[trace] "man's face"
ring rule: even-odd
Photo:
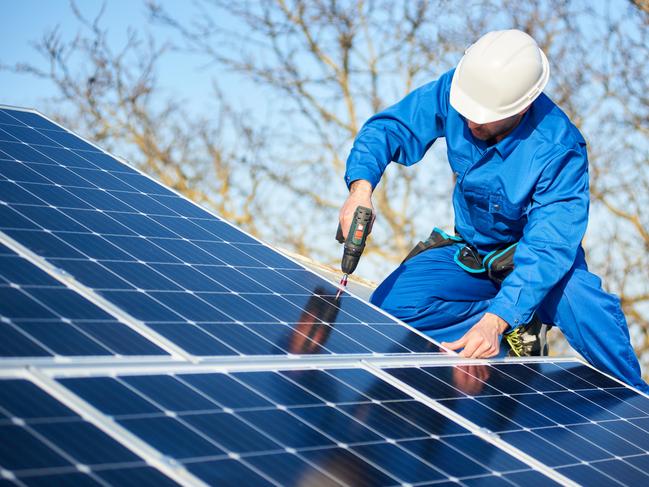
[[[524,113],[523,112],[507,118],[493,122],[482,124],[478,124],[467,119],[468,126],[473,136],[478,139],[483,141],[494,140],[498,142],[514,129],[522,117]]]

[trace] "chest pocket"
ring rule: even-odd
[[[521,232],[527,221],[527,217],[525,213],[525,207],[514,205],[502,195],[498,193],[491,193],[477,189],[467,189],[464,193],[470,216],[473,224],[476,229],[488,234],[494,231],[504,235],[515,235]]]

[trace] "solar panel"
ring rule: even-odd
[[[72,290],[65,286],[32,263],[0,244],[0,357],[102,356],[121,355],[167,355],[165,351]]]
[[[72,134],[46,120],[31,127],[24,124],[35,121],[37,114],[8,109],[0,110],[0,229],[11,239],[74,277],[78,282],[193,355],[373,354],[436,352],[438,347],[421,335],[396,324],[393,319],[347,294],[336,300],[336,288],[323,279]]]
[[[140,457],[26,379],[5,379],[0,382],[0,479],[21,482],[13,485],[102,485],[119,483],[121,479],[152,485],[170,486],[178,484],[149,465]]]
[[[649,398],[579,362],[560,360],[467,361],[440,353],[437,344],[350,294],[336,298],[337,288],[291,260],[33,111],[0,107],[0,485],[174,485],[510,485],[645,484],[649,467]]]
[[[60,379],[61,383],[162,452],[182,463],[190,472],[210,484],[227,485],[393,485],[454,480],[468,483],[521,476],[551,483],[549,479],[394,387],[363,369],[316,369],[223,373],[191,373]]]
[[[494,433],[501,439],[527,453],[575,482],[593,485],[620,482],[625,485],[643,485],[649,481],[649,398],[640,394],[582,364],[574,362],[541,363],[419,367],[411,367],[388,369],[390,374],[429,397],[445,408]]]

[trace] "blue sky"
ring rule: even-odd
[[[11,66],[20,63],[30,63],[45,67],[44,59],[32,45],[41,39],[44,33],[58,27],[63,40],[72,40],[79,30],[80,26],[72,11],[68,0],[24,0],[11,2],[7,0],[0,3],[0,16],[3,20],[3,26],[0,32],[0,65]],[[168,93],[199,105],[203,97],[210,96],[211,86],[208,71],[200,69],[201,60],[186,53],[169,53],[159,67],[159,77]],[[106,6],[101,25],[109,31],[111,44],[118,47],[126,41],[128,28],[133,27],[145,38],[147,31],[155,35],[157,43],[178,40],[170,29],[153,25],[149,21],[144,3],[138,0],[108,0]],[[42,101],[56,93],[50,83],[37,79],[32,76],[15,74],[1,70],[0,75],[0,103],[40,109]],[[80,0],[78,6],[83,15],[92,20],[99,13],[104,2],[100,0]],[[163,4],[176,16],[189,15],[186,1],[167,1]]]

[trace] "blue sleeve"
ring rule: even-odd
[[[588,163],[584,146],[579,149],[569,149],[552,158],[540,177],[533,196],[527,223],[514,256],[514,270],[503,282],[500,291],[492,301],[488,311],[501,317],[513,328],[529,322],[533,313],[548,293],[572,267],[587,226],[589,201]]]
[[[363,125],[356,138],[347,161],[345,179],[348,186],[355,180],[362,179],[369,181],[374,188],[378,183],[387,165],[392,161],[408,166],[418,162],[437,138],[444,135],[445,121],[449,108],[449,92],[453,69],[435,81],[416,89],[396,104],[373,116]]]

